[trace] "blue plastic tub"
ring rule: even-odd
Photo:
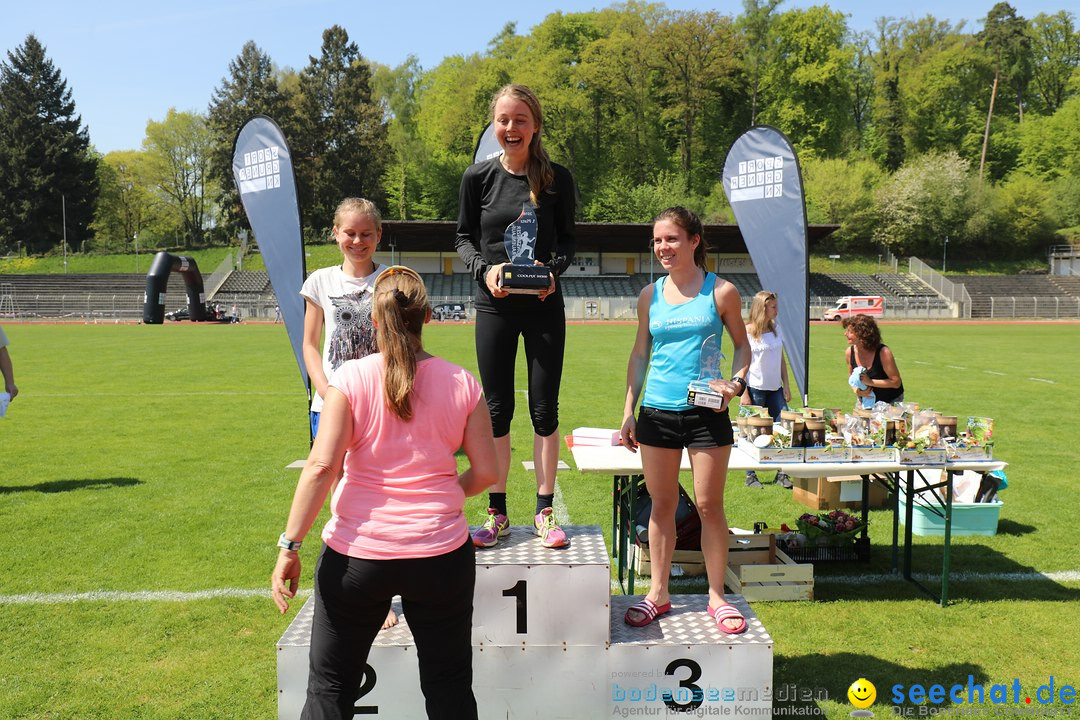
[[[952,507],[952,527],[951,532],[953,536],[976,535],[996,535],[1000,512],[1003,502],[997,499],[989,503],[954,503]],[[916,502],[913,510],[912,531],[915,536],[943,536],[945,532],[944,517]],[[906,524],[906,496],[901,492],[900,499],[899,519],[901,524]],[[942,508],[937,508],[938,512],[943,512]]]

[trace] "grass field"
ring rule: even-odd
[[[6,325],[21,393],[0,423],[0,524],[9,543],[0,593],[0,718],[271,718],[276,712],[275,642],[294,615],[278,616],[265,590],[298,472],[284,467],[307,453],[306,404],[295,364],[281,325],[19,325]],[[997,455],[1011,463],[998,535],[953,539],[952,606],[942,609],[910,583],[889,576],[890,517],[882,510],[871,514],[872,561],[816,567],[816,602],[754,604],[775,642],[774,685],[825,688],[832,699],[818,703],[831,718],[849,713],[845,690],[857,677],[871,677],[878,687],[877,715],[889,712],[887,687],[902,684],[1011,683],[1016,677],[1028,693],[1054,676],[1057,688],[1080,682],[1080,655],[1072,612],[1080,595],[1080,563],[1076,556],[1075,447],[1080,421],[1069,409],[1080,405],[1071,359],[1080,353],[1080,325],[889,324],[884,339],[895,350],[910,400],[960,415],[989,415],[997,419]],[[562,429],[619,424],[626,359],[635,329],[628,325],[570,325],[562,397]],[[812,327],[810,400],[817,406],[848,406],[842,332],[835,324]],[[775,528],[806,510],[775,484],[751,491],[733,472],[726,499],[730,522],[744,528],[761,519]],[[597,524],[610,533],[610,480],[568,472],[558,479],[573,524]],[[532,444],[524,411],[515,420],[510,506],[512,520],[523,524],[531,514],[535,484],[519,466]],[[425,335],[430,351],[474,368],[471,325],[432,325]],[[942,540],[916,537],[915,568],[932,574],[940,568]],[[307,543],[303,551],[307,589],[319,543]],[[470,500],[469,518],[477,523],[485,501]],[[684,582],[677,591],[700,592],[704,585]]]

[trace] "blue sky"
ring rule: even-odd
[[[188,0],[183,2],[144,0],[4,0],[0,25],[0,48],[4,58],[32,32],[45,45],[49,56],[66,79],[95,146],[100,152],[140,148],[147,120],[162,120],[169,109],[203,111],[245,41],[254,40],[278,65],[301,69],[320,48],[322,30],[334,24],[343,25],[366,58],[394,67],[414,53],[426,69],[436,66],[448,55],[482,52],[507,21],[515,21],[522,35],[553,11],[578,12],[605,7],[610,3],[587,0],[503,3],[454,0]],[[907,0],[896,5],[850,0],[832,0],[826,4],[848,14],[851,27],[870,30],[879,14],[918,18],[929,13],[955,21],[968,20],[967,27],[976,30],[995,0]],[[667,0],[666,7],[681,9],[714,9],[733,16],[741,12],[742,1]],[[1023,17],[1070,8],[1076,0],[1013,0],[1012,4]],[[808,0],[785,0],[780,10],[819,4]]]

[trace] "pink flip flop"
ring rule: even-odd
[[[628,608],[624,616],[624,621],[629,625],[636,627],[643,627],[649,624],[658,617],[670,611],[672,607],[670,601],[662,605],[657,605],[647,597]],[[641,617],[637,620],[632,619],[631,613],[638,613]]]
[[[746,620],[736,608],[728,603],[723,603],[717,609],[707,604],[707,612],[711,618],[715,621],[718,629],[722,632],[733,635],[744,633],[748,627]],[[731,629],[723,623],[728,620],[739,620],[740,624],[737,628]]]

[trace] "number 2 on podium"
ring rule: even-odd
[[[516,597],[516,634],[527,634],[527,580],[519,580],[515,585],[502,591],[503,597]]]

